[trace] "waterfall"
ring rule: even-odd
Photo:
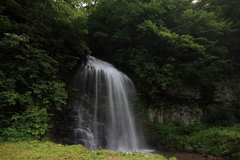
[[[82,144],[86,147],[93,150],[100,148],[106,149],[112,151],[123,151],[128,152],[141,150],[144,145],[144,141],[142,138],[142,133],[136,126],[132,111],[132,105],[136,99],[135,88],[133,82],[124,74],[108,63],[90,56],[88,56],[87,60],[80,68],[75,77],[74,83],[74,87],[76,90],[74,96],[74,100],[70,101],[73,108],[71,113],[71,117],[74,121],[72,128],[74,135],[74,141],[78,144]]]

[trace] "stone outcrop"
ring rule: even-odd
[[[167,123],[175,119],[180,119],[187,125],[197,122],[199,123],[201,122],[201,118],[203,114],[202,108],[198,105],[200,104],[202,100],[200,91],[195,89],[185,87],[181,87],[177,88],[167,88],[166,92],[164,97],[168,97],[163,99],[159,104],[159,108],[150,108],[148,111],[150,120],[157,120],[163,123]],[[214,85],[216,87],[213,98],[213,103],[208,105],[215,107],[221,105],[231,105],[231,103],[237,99],[236,95],[234,93],[234,89],[231,85],[233,84],[227,83],[222,81]]]

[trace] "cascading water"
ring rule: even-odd
[[[74,100],[71,100],[71,105],[73,108],[70,116],[74,121],[72,128],[75,143],[82,144],[89,149],[96,150],[98,147],[113,151],[123,151],[128,152],[141,150],[144,145],[140,130],[138,131],[133,117],[131,104],[135,99],[135,90],[134,85],[128,77],[108,63],[97,59],[91,56],[88,56],[86,63],[82,65],[77,74],[74,81],[74,86],[77,90],[74,95]]]

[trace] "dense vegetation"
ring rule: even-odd
[[[189,0],[63,0],[9,0],[0,2],[0,141],[14,141],[30,139],[42,139],[49,136],[49,132],[54,125],[56,113],[66,101],[68,93],[68,79],[85,55],[90,54],[110,62],[130,76],[135,83],[138,92],[139,102],[136,108],[139,117],[149,109],[157,109],[164,106],[168,108],[179,103],[188,104],[194,102],[202,109],[203,113],[202,123],[211,126],[225,127],[239,123],[240,117],[239,97],[240,93],[239,79],[240,49],[240,4],[240,0],[198,0],[197,4]],[[190,130],[185,126],[181,127],[184,132],[173,131],[172,121],[160,126],[157,122],[149,122],[147,118],[141,121],[146,127],[150,141],[157,142],[163,135],[164,130],[170,136],[169,141],[179,136],[205,134],[199,130]],[[216,101],[218,87],[227,84],[230,89],[232,99]],[[236,145],[240,144],[239,140],[229,140]],[[189,90],[197,94],[188,94],[188,98],[184,97]],[[213,153],[207,150],[197,150],[202,152]],[[232,158],[240,157],[236,152]],[[239,134],[239,130],[235,129],[234,133]],[[216,152],[217,157],[223,155]],[[207,127],[206,132],[211,133]]]
[[[177,150],[189,152],[193,153],[208,154],[218,157],[222,157],[225,159],[238,160],[240,157],[240,128],[239,124],[227,127],[211,127],[204,125],[197,124],[193,124],[186,126],[183,122],[179,120],[175,120],[170,123],[166,124],[162,124],[157,121],[148,122],[147,129],[148,135],[150,135],[148,139],[154,146],[158,146],[159,150],[168,150],[172,151]]]
[[[60,109],[62,104],[66,103],[67,93],[65,89],[65,80],[73,67],[77,64],[77,60],[83,55],[89,52],[87,47],[83,39],[87,32],[86,27],[87,19],[85,11],[77,9],[70,1],[66,2],[54,1],[50,0],[46,1],[39,0],[35,1],[16,0],[0,1],[1,24],[0,34],[1,38],[0,43],[0,80],[0,104],[0,131],[3,139],[8,140],[14,139],[41,138],[45,135],[51,125],[51,116],[56,109]]]
[[[222,1],[219,5],[219,1],[202,1],[194,4],[189,0],[177,0],[145,1],[137,0],[123,1],[100,1],[92,12],[89,18],[89,30],[88,43],[94,55],[104,58],[127,71],[131,75],[135,81],[141,101],[148,108],[158,108],[160,103],[165,99],[164,103],[171,103],[171,89],[174,89],[176,93],[183,92],[184,89],[190,89],[200,94],[199,98],[194,98],[206,114],[211,112],[208,106],[214,103],[214,99],[217,83],[224,81],[228,83],[234,84],[234,91],[238,97],[238,79],[239,39],[239,21],[235,19],[240,14],[236,11],[236,15],[227,15],[227,8],[232,5],[236,6],[237,1]],[[239,122],[239,107],[235,102],[231,109],[235,122]],[[210,122],[210,120],[205,121]]]

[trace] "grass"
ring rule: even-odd
[[[35,140],[31,141],[13,142],[15,143],[8,142],[4,142],[0,143],[0,160],[32,160],[36,159],[51,160],[63,160],[67,159],[69,160],[73,159],[82,160],[145,160],[149,159],[154,160],[167,160],[167,159],[160,155],[156,155],[147,153],[134,152],[130,153],[120,152],[112,152],[105,150],[100,149],[96,151],[89,150],[81,145],[73,145],[69,146],[65,145],[57,144],[47,141],[37,141]],[[177,158],[173,157],[168,160],[176,160]]]

